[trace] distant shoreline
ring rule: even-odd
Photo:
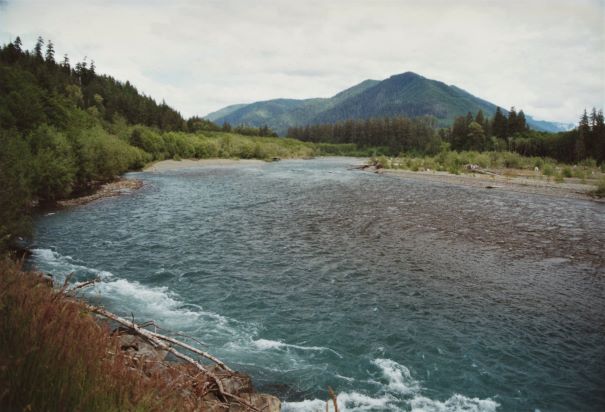
[[[487,190],[501,190],[522,193],[552,196],[563,198],[582,200],[589,200],[601,203],[605,203],[605,199],[599,199],[594,197],[589,194],[590,191],[594,190],[595,186],[589,184],[577,183],[560,183],[544,180],[539,180],[522,177],[513,177],[500,175],[468,174],[463,174],[457,175],[446,172],[430,171],[413,171],[397,169],[382,169],[368,168],[367,171],[373,171],[380,174],[407,179],[425,180],[443,183],[473,187],[484,188]]]

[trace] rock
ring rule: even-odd
[[[138,336],[127,334],[122,334],[119,336],[120,348],[135,357],[158,362],[163,361],[166,357],[168,351],[157,349],[147,342]]]
[[[280,412],[281,408],[281,401],[276,397],[271,395],[265,394],[256,393],[248,396],[242,397],[245,399],[258,409],[264,412]],[[229,412],[246,412],[247,408],[244,406],[239,404],[231,403],[229,408]]]

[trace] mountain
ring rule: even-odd
[[[283,136],[289,127],[309,124],[332,123],[349,119],[364,119],[376,117],[406,116],[411,117],[430,115],[435,117],[441,126],[451,125],[455,117],[464,115],[468,112],[476,113],[479,109],[490,116],[496,112],[496,105],[473,95],[458,87],[424,77],[412,72],[407,72],[402,74],[394,75],[382,81],[366,80],[329,98],[317,98],[300,100],[290,99],[276,99],[241,105],[231,105],[205,117],[219,124],[227,122],[233,125],[245,124],[251,126],[259,127],[266,124]],[[559,131],[569,129],[568,125],[535,120],[527,115],[528,124],[536,130],[551,131]]]
[[[210,113],[209,114],[204,117],[210,121],[214,121],[215,119],[219,119],[226,116],[239,109],[245,106],[247,106],[247,104],[236,104],[228,106],[227,106],[217,111]]]

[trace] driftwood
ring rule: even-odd
[[[329,385],[328,388],[328,393],[333,403],[334,407],[334,412],[339,412],[337,401],[337,397],[335,393],[331,387]],[[329,410],[329,401],[326,401],[326,412],[330,411]]]
[[[132,321],[126,319],[116,315],[100,307],[85,304],[86,308],[91,312],[99,315],[123,325],[135,334],[143,338],[156,348],[172,353],[176,357],[184,361],[198,369],[202,374],[212,379],[218,388],[218,393],[226,403],[230,399],[240,404],[250,411],[260,412],[259,409],[246,400],[225,390],[223,385],[219,377],[203,365],[192,358],[178,351],[166,342],[179,346],[191,352],[213,361],[221,368],[227,371],[232,372],[226,365],[215,357],[198,349],[170,337],[166,336],[144,329]]]

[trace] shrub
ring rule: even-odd
[[[605,197],[605,177],[601,178],[599,182],[598,182],[595,190],[591,192],[592,195],[596,197],[601,198]]]
[[[566,177],[567,178],[571,178],[572,176],[572,171],[570,167],[568,166],[564,166],[562,170],[562,176]]]
[[[547,163],[548,164],[545,164],[542,171],[543,175],[547,176],[551,176],[553,175],[555,171],[553,166],[552,165]]]

